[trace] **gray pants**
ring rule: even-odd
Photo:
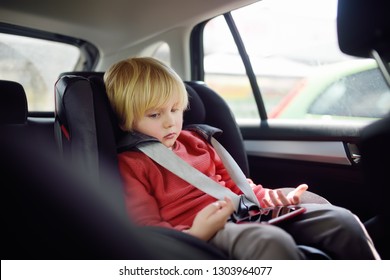
[[[363,225],[357,217],[348,210],[329,204],[302,204],[308,211],[294,218],[287,222],[283,222],[276,225],[271,225],[255,223],[249,223],[241,224],[227,223],[224,228],[217,233],[209,242],[222,250],[232,259],[265,259],[269,260],[278,259],[284,260],[293,259],[302,259],[303,256],[296,244],[310,246],[316,248],[326,253],[333,259],[343,259],[347,260],[356,259],[360,259],[367,260],[380,258],[374,247],[371,239],[368,235]]]

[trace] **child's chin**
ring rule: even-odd
[[[163,145],[170,149],[174,148],[175,142],[176,141],[165,141],[161,143],[163,144]]]

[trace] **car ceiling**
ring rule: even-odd
[[[243,6],[256,1],[252,0],[146,0],[139,1],[135,0],[110,0],[106,1],[94,0],[68,0],[64,1],[42,0],[1,0],[0,7],[0,21],[11,24],[20,25],[86,40],[96,45],[103,54],[110,54],[121,48],[130,46],[135,43],[140,42],[164,32],[177,28],[192,27],[197,23],[230,10]]]

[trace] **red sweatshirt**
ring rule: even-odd
[[[129,151],[119,154],[119,165],[120,171],[125,183],[126,197],[126,201],[129,213],[134,222],[141,225],[147,225],[171,227],[181,230],[190,228],[196,214],[207,205],[217,200],[216,199],[198,189],[164,168],[157,164],[141,152],[135,151]],[[187,131],[183,130],[179,136],[174,146],[173,150],[177,155],[197,169],[222,185],[232,190],[234,193],[241,194],[241,192],[232,180],[219,157],[211,145],[204,139],[195,132]],[[265,190],[259,185],[253,189],[260,202],[265,194]]]

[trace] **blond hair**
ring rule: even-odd
[[[120,127],[125,131],[132,131],[134,123],[142,117],[146,111],[162,106],[172,98],[177,99],[179,108],[185,110],[188,105],[188,98],[184,83],[175,71],[160,61],[150,57],[140,57],[138,58],[128,58],[112,65],[106,72],[104,77],[107,93],[110,103],[118,118]]]

